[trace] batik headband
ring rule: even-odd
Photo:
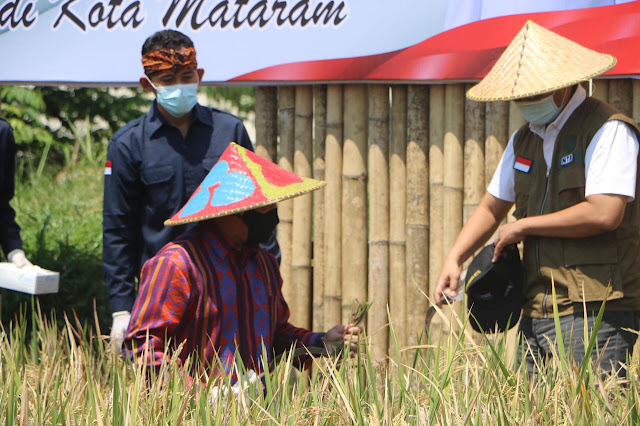
[[[196,51],[191,47],[186,49],[185,53],[181,53],[173,49],[162,48],[148,53],[142,56],[142,63],[146,76],[152,76],[167,72],[177,72],[181,69],[197,69]]]

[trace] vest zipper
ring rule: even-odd
[[[543,201],[540,210],[539,215],[542,215],[545,207],[548,195],[549,185],[549,179],[550,169],[551,168],[547,167],[546,175],[546,179],[545,190]],[[539,277],[542,278],[541,268],[540,264],[539,245],[539,237],[536,241],[536,257],[537,269]],[[545,287],[545,291],[542,302],[543,318],[548,318],[546,306],[547,300],[549,293],[548,289],[549,288]]]

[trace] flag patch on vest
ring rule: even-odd
[[[574,154],[572,153],[561,158],[561,166],[565,166],[573,162],[574,160]]]
[[[517,157],[514,165],[514,169],[518,170],[525,173],[529,173],[533,161],[525,158],[523,157]]]
[[[112,173],[112,167],[111,161],[106,161],[105,166],[104,175],[111,175]]]

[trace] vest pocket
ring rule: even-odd
[[[518,194],[516,191],[516,198],[515,207],[513,215],[516,219],[521,219],[527,216],[527,208],[528,204],[529,194]]]
[[[563,245],[565,268],[562,272],[566,272],[569,297],[572,302],[590,302],[597,301],[618,299],[624,297],[621,274],[618,264],[617,248],[615,235],[611,233],[580,239],[569,239],[563,240]],[[607,286],[611,286],[611,293],[607,296]]]
[[[515,207],[513,215],[517,219],[527,217],[528,206],[529,202],[529,195],[533,179],[529,175],[516,171],[514,179],[515,203]]]
[[[558,181],[558,197],[559,201],[558,206],[559,210],[565,209],[584,201],[585,199],[585,186],[584,167],[573,167],[569,169],[559,171],[560,175]]]

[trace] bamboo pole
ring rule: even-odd
[[[463,219],[465,222],[478,206],[486,190],[484,163],[485,123],[485,103],[465,99],[465,135],[464,158],[464,188]],[[469,89],[472,85],[467,86]]]
[[[293,171],[294,133],[295,105],[295,87],[289,86],[283,86],[278,89],[279,112],[280,126],[280,141],[278,165],[286,170]],[[290,302],[294,302],[294,297],[293,286],[291,281],[292,237],[293,209],[293,200],[289,199],[278,203],[278,214],[280,222],[277,228],[277,237],[281,252],[281,261],[280,270],[283,281],[283,286],[282,290],[284,298]]]
[[[633,113],[633,85],[631,79],[612,79],[609,83],[609,103],[613,105],[627,116],[631,117]]]
[[[462,226],[463,219],[462,215],[463,205],[464,175],[464,158],[463,154],[464,132],[464,84],[448,84],[445,90],[445,110],[444,119],[445,125],[444,150],[443,198],[445,225],[443,235],[443,245],[445,252],[449,251],[453,245]]]
[[[593,96],[603,101],[608,102],[609,100],[609,80],[603,79],[593,80]],[[588,86],[587,89],[588,91]]]
[[[311,276],[312,200],[312,194],[304,194],[293,199],[292,265],[292,281],[295,287],[295,306],[291,307],[292,314],[291,319],[294,324],[306,328],[311,328],[311,309],[312,305]],[[298,86],[295,90],[295,135],[294,172],[300,177],[312,177],[312,172],[311,164],[312,152],[313,91],[311,86]]]
[[[324,330],[324,325],[325,264],[324,215],[324,188],[313,192],[313,289],[312,330]],[[327,85],[319,85],[313,87],[314,107],[314,144],[313,177],[319,180],[325,180],[325,150],[327,107]]]
[[[324,329],[328,329],[342,318],[342,176],[343,150],[343,85],[328,85],[327,92],[326,155],[325,177],[327,184],[324,189],[325,210],[324,215],[325,241],[325,276],[324,309],[325,316]]]
[[[508,119],[509,109],[508,102],[490,102],[486,104],[486,127],[485,150],[485,180],[488,184],[491,180],[508,142]]]
[[[372,359],[379,361],[386,357],[388,346],[388,320],[387,311],[389,295],[389,166],[388,162],[389,154],[389,86],[372,84],[368,88],[368,142],[369,147],[368,164],[368,170],[375,171],[369,175],[369,224],[368,297],[373,303],[368,313],[368,325],[371,338],[371,345]]]
[[[633,97],[632,116],[636,123],[640,123],[640,80],[636,80],[634,79],[632,83],[633,85]]]
[[[272,87],[263,86],[256,88],[256,153],[270,161],[276,160],[277,148],[277,122],[278,118],[277,103],[277,87]]]
[[[429,189],[428,180],[429,176],[428,163],[428,107],[429,103],[427,87],[420,85],[410,85],[408,89],[407,126],[407,157],[406,170],[407,178],[406,249],[407,262],[406,273],[407,280],[406,295],[407,323],[408,336],[407,341],[410,346],[419,343],[417,339],[424,327],[424,318],[427,307],[427,301],[424,295],[428,292],[428,270],[429,248],[428,244],[429,228]]]
[[[463,219],[464,173],[464,141],[465,93],[463,84],[448,84],[445,88],[444,123],[444,161],[443,184],[443,216],[444,220],[443,243],[444,252],[448,253],[452,247],[462,227]],[[449,311],[460,312],[461,304],[457,303],[452,307],[442,307],[449,320],[448,324],[444,324],[445,328],[439,338],[444,339],[449,337],[449,329],[459,330],[458,323]],[[433,294],[434,280],[430,294]]]
[[[352,305],[355,299],[364,302],[367,298],[367,156],[367,97],[365,85],[346,85],[343,90],[346,101],[344,105],[344,126],[342,214],[342,264],[350,266],[342,269],[342,315],[343,323],[348,323]]]
[[[445,87],[442,83],[429,86],[429,222],[430,226],[428,238],[429,244],[429,282],[427,294],[431,297],[444,259],[445,254],[443,243],[443,235],[445,219],[444,215],[443,192],[444,162]],[[436,324],[439,318],[434,318]]]
[[[399,350],[407,345],[406,334],[407,321],[405,297],[406,281],[405,219],[406,215],[406,152],[407,130],[406,126],[407,118],[407,85],[393,85],[392,89],[390,159],[389,169],[390,179],[390,189],[389,262],[390,266],[389,277],[390,284],[389,295],[389,309],[394,332]],[[391,339],[389,339],[389,353],[391,357],[395,357],[395,348]]]

